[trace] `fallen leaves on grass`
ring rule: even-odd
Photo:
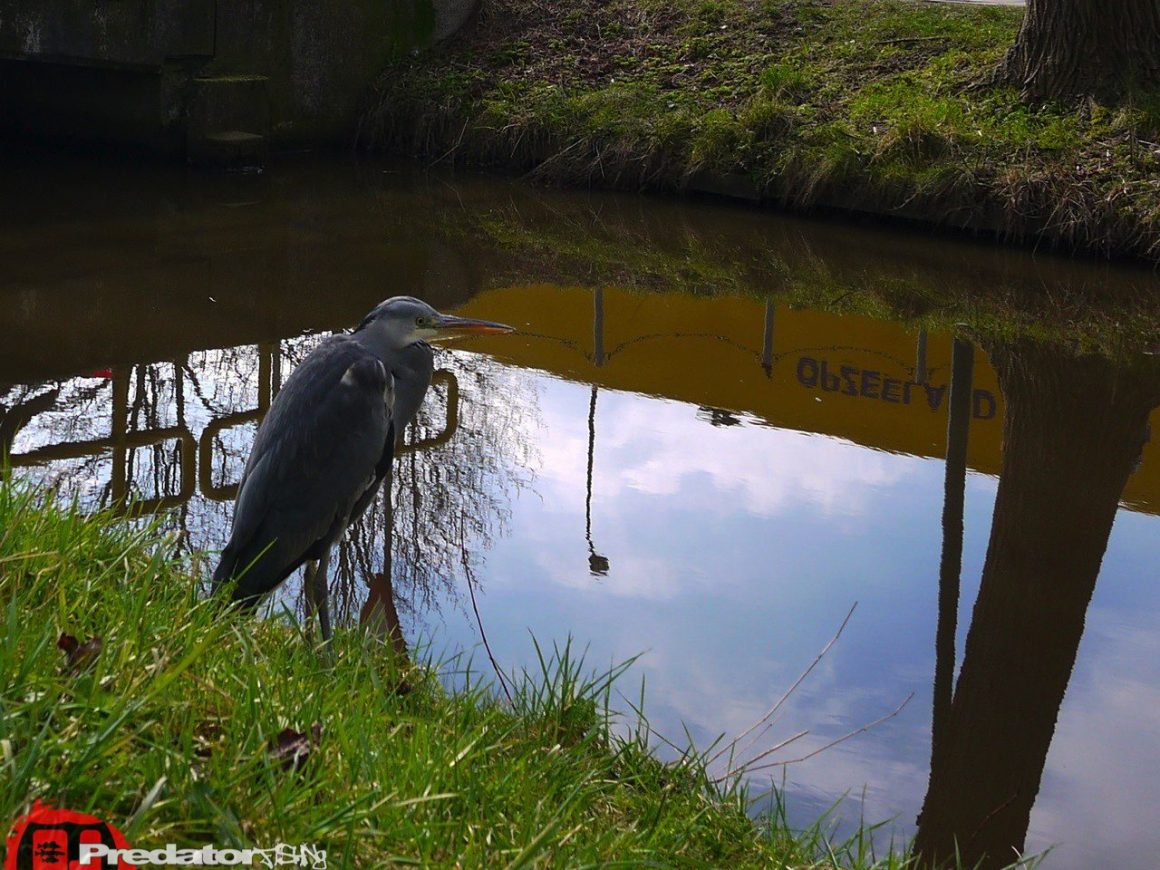
[[[92,668],[103,647],[103,640],[98,636],[90,636],[83,644],[73,635],[66,633],[62,633],[57,642],[57,647],[66,653],[66,664],[62,670],[64,674],[76,675]]]
[[[310,727],[309,735],[290,728],[283,729],[276,737],[269,749],[270,757],[274,760],[279,761],[286,770],[297,770],[305,760],[320,743],[322,728],[321,722],[315,721]]]

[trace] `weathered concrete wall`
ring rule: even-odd
[[[214,23],[216,0],[55,0],[5,0],[0,6],[0,57],[124,67],[158,68],[167,58],[212,56],[214,45]]]
[[[216,76],[257,73],[269,77],[271,136],[278,141],[311,141],[341,139],[351,134],[368,88],[390,57],[415,46],[429,42],[434,32],[434,11],[430,0],[349,0],[340,4],[321,3],[316,0],[224,0],[218,4],[217,42],[214,59],[201,74]]]
[[[479,0],[114,0],[3,0],[0,9],[0,122],[31,135],[130,144],[167,151],[182,150],[188,129],[201,136],[211,118],[226,119],[236,129],[268,136],[274,144],[340,142],[352,138],[370,84],[392,56],[454,33],[473,15]],[[243,99],[231,83],[265,78],[262,107],[253,102],[254,88],[246,85]]]

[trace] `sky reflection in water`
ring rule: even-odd
[[[533,635],[543,646],[575,638],[593,669],[641,656],[618,688],[632,703],[644,678],[647,715],[658,732],[680,743],[685,725],[700,746],[747,729],[815,658],[856,601],[858,609],[843,635],[751,753],[806,729],[810,731],[773,758],[796,759],[912,700],[897,717],[785,771],[792,819],[807,822],[846,794],[845,819],[894,820],[891,829],[909,837],[928,785],[946,426],[946,396],[932,410],[925,390],[884,386],[919,380],[915,332],[877,321],[792,311],[734,294],[713,298],[508,284],[477,275],[439,243],[423,254],[408,249],[401,272],[442,306],[521,325],[525,335],[490,339],[440,353],[436,365],[446,372],[433,388],[414,440],[427,445],[400,457],[395,485],[393,569],[407,638],[441,651],[478,648],[478,631],[463,589],[471,573],[493,651],[506,668],[534,665]],[[60,390],[15,436],[14,453],[25,454],[55,443],[107,438],[120,395],[130,431],[175,427],[189,433],[184,456],[174,437],[121,454],[106,447],[19,472],[57,480],[92,503],[107,501],[118,473],[139,496],[175,495],[167,522],[194,548],[221,547],[229,521],[229,489],[245,459],[255,423],[237,414],[260,406],[317,338],[291,338],[305,327],[332,329],[361,315],[372,285],[342,299],[343,312],[319,316],[308,293],[279,298],[277,325],[238,326],[248,297],[222,290],[196,315],[210,324],[189,326],[176,362],[156,362],[160,340],[147,311],[139,344],[130,334],[115,351],[75,346],[63,322],[55,339],[73,355],[57,371],[33,358],[42,336],[0,358],[1,400],[6,407]],[[1059,844],[1046,867],[1145,867],[1160,850],[1160,834],[1151,823],[1160,767],[1160,467],[1150,442],[1114,524],[1031,818],[1028,850]],[[976,354],[956,657],[960,664],[985,557],[996,495],[1003,399],[983,353]],[[130,319],[138,276],[189,272],[189,256],[125,268],[115,257],[62,270],[63,278],[34,279],[55,265],[17,257],[13,311],[41,311],[53,293],[88,293],[104,279],[130,301],[109,303],[115,318]],[[365,577],[385,564],[382,507],[365,517],[337,558],[339,611],[354,619],[365,594]],[[810,384],[814,363],[858,371],[855,397]],[[340,250],[313,257],[309,240],[278,240],[323,276],[343,268]],[[949,379],[949,337],[931,335],[926,381],[944,387]],[[221,348],[212,311],[221,303],[232,339],[265,342]],[[492,288],[469,299],[439,295],[462,278],[452,267],[468,273],[467,286]],[[369,230],[357,236],[358,256],[373,261],[380,247]],[[342,225],[374,228],[386,212],[378,206]],[[259,245],[246,275],[258,275],[270,251]],[[761,217],[731,218],[749,231]],[[295,231],[310,234],[313,219],[301,219]],[[296,604],[293,587],[280,600]]]
[[[572,636],[589,645],[589,662],[600,666],[643,653],[621,689],[635,702],[636,680],[646,679],[649,718],[661,733],[680,742],[683,722],[701,745],[749,728],[821,650],[854,601],[859,609],[840,641],[785,708],[765,746],[807,729],[812,733],[774,757],[795,759],[891,711],[912,691],[916,696],[898,717],[786,771],[794,818],[806,822],[848,792],[843,814],[857,818],[863,785],[867,819],[895,818],[900,832],[910,832],[927,786],[936,583],[941,537],[942,463],[870,449],[840,439],[756,426],[714,427],[698,417],[697,407],[629,393],[599,393],[593,484],[593,539],[612,565],[607,578],[589,574],[584,536],[588,387],[543,377],[540,395],[543,461],[532,492],[522,492],[512,507],[511,535],[495,542],[483,568],[485,625],[499,661],[530,663],[531,633],[542,643]],[[1136,867],[1152,834],[1129,821],[1155,797],[1154,771],[1160,768],[1160,670],[1155,629],[1160,612],[1149,566],[1160,566],[1160,519],[1122,510],[1113,532],[1032,819],[1029,850],[1062,842],[1047,866],[1087,866],[1098,854],[1117,853],[1116,866]],[[997,480],[974,472],[968,476],[959,656],[986,549]],[[470,621],[450,619],[433,629],[436,639],[469,646],[477,637]]]

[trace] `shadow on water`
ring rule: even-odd
[[[958,850],[993,867],[1022,852],[1114,518],[1121,505],[1148,518],[1160,511],[1160,465],[1146,433],[1160,394],[1156,366],[1079,352],[1066,331],[1069,317],[1099,296],[1107,302],[1088,320],[1099,343],[1155,289],[1155,275],[867,229],[628,197],[534,192],[505,181],[423,175],[400,167],[304,165],[255,179],[211,178],[121,167],[101,179],[80,164],[21,174],[7,192],[15,206],[0,215],[0,334],[0,446],[13,452],[14,473],[37,476],[90,504],[161,513],[186,553],[220,548],[254,429],[288,373],[327,331],[353,324],[382,296],[409,291],[445,308],[520,324],[521,334],[440,351],[431,390],[378,504],[362,517],[334,553],[336,619],[365,626],[406,654],[408,629],[448,604],[461,609],[461,582],[495,590],[522,632],[562,589],[580,591],[560,607],[569,631],[599,630],[620,612],[643,633],[655,621],[660,642],[695,626],[732,651],[765,625],[732,624],[712,609],[716,598],[737,610],[793,607],[797,591],[767,579],[780,563],[809,574],[784,551],[813,552],[815,562],[857,542],[856,520],[942,499],[942,550],[913,570],[900,552],[873,551],[882,564],[819,567],[822,598],[873,594],[872,587],[830,590],[827,572],[914,572],[896,594],[923,609],[908,630],[931,640],[913,672],[933,675],[932,720],[891,738],[929,778],[926,795],[884,802],[902,817],[921,809],[915,847],[933,864]],[[760,496],[780,481],[751,479],[763,467],[808,487],[829,474],[820,449],[882,465],[944,459],[941,495],[923,482],[900,487],[897,505],[871,486],[872,509],[817,507],[810,493],[791,492],[786,520]],[[960,600],[971,591],[971,482],[999,477],[985,562],[956,680]],[[703,503],[658,479],[675,472],[723,480]],[[696,569],[683,588],[654,591],[669,551]],[[647,531],[621,534],[627,517],[661,524],[663,541],[650,551]],[[773,692],[774,652],[752,667],[762,697]],[[724,537],[690,555],[681,539],[720,526]],[[728,599],[730,575],[753,567],[743,603]],[[910,687],[883,658],[893,705]],[[531,572],[535,599],[521,606],[511,589]],[[749,565],[732,560],[743,540],[762,542]],[[1054,345],[1017,336],[1041,320]],[[642,583],[642,610],[631,612],[628,579]],[[808,638],[789,638],[794,655],[817,653]],[[937,574],[937,614],[920,601]],[[946,327],[962,315],[974,324],[954,339]],[[709,718],[699,724],[712,738],[730,720]],[[892,623],[868,626],[875,651]],[[594,620],[578,623],[585,602],[599,599]],[[272,606],[297,608],[294,585]],[[700,675],[678,673],[674,698]],[[779,467],[757,461],[780,451],[791,457]],[[1053,827],[1035,841],[1067,838],[1066,828]],[[677,513],[700,506],[692,527]],[[673,608],[689,597],[689,623]],[[661,432],[658,415],[683,427]]]

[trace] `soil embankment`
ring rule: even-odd
[[[868,0],[578,0],[574,3],[486,0],[476,25],[449,44],[405,60],[384,72],[362,131],[362,145],[437,160],[526,172],[545,182],[639,190],[705,191],[800,209],[827,208],[891,216],[1106,255],[1160,259],[1160,104],[1153,99],[1112,106],[1097,104],[1026,107],[1013,89],[980,85],[1013,43],[1022,8]]]

